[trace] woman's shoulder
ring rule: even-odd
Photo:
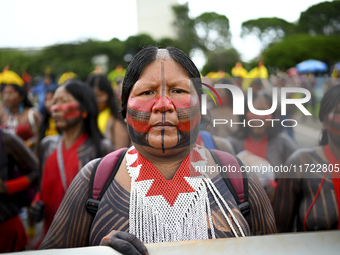
[[[41,150],[43,151],[47,151],[49,147],[54,146],[52,147],[56,147],[57,144],[61,137],[59,134],[57,135],[47,136],[42,139],[40,143]]]
[[[311,162],[318,158],[320,158],[321,154],[320,154],[322,150],[322,146],[316,146],[318,147],[300,148],[293,152],[289,158],[287,159],[286,163],[291,163],[296,162],[294,163],[305,162]]]
[[[101,140],[100,144],[102,151],[106,154],[111,152],[115,149],[114,148],[111,141],[109,139],[105,138],[104,138],[102,139]]]

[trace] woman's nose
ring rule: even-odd
[[[159,96],[156,100],[154,106],[153,104],[152,111],[155,112],[162,112],[160,113],[167,112],[171,112],[175,110],[175,107],[172,101],[166,96]]]

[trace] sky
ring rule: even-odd
[[[106,41],[115,37],[122,40],[137,33],[136,0],[48,0],[0,0],[0,48],[9,47],[42,47],[59,43],[73,42],[82,40],[93,39]],[[240,52],[243,61],[249,61],[260,53],[260,43],[256,38],[250,36],[242,40],[240,36],[242,22],[252,19],[256,19],[264,17],[276,17],[284,19],[289,22],[297,21],[301,13],[313,5],[325,1],[314,0],[232,0],[176,0],[181,4],[188,2],[190,11],[189,15],[194,18],[204,12],[216,12],[227,16],[229,20],[233,46]],[[157,11],[151,9],[150,12]]]

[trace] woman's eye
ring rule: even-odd
[[[185,93],[185,91],[181,89],[173,89],[172,92],[175,93],[179,94],[184,93]]]
[[[139,95],[150,95],[154,93],[153,91],[146,91],[144,92],[143,92]]]

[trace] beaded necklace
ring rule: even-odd
[[[208,194],[208,189],[231,229],[235,237],[239,236],[234,226],[235,224],[238,229],[241,236],[245,236],[243,231],[238,221],[227,203],[205,172],[200,173],[195,169],[206,169],[207,161],[204,148],[196,144],[194,149],[182,162],[175,174],[172,180],[166,180],[163,176],[153,164],[138,153],[134,146],[129,149],[126,155],[128,172],[131,178],[130,207],[129,216],[130,232],[138,237],[142,242],[146,243],[165,242],[209,239],[208,230],[210,228],[212,240],[216,238],[214,228],[212,221],[212,216]]]

